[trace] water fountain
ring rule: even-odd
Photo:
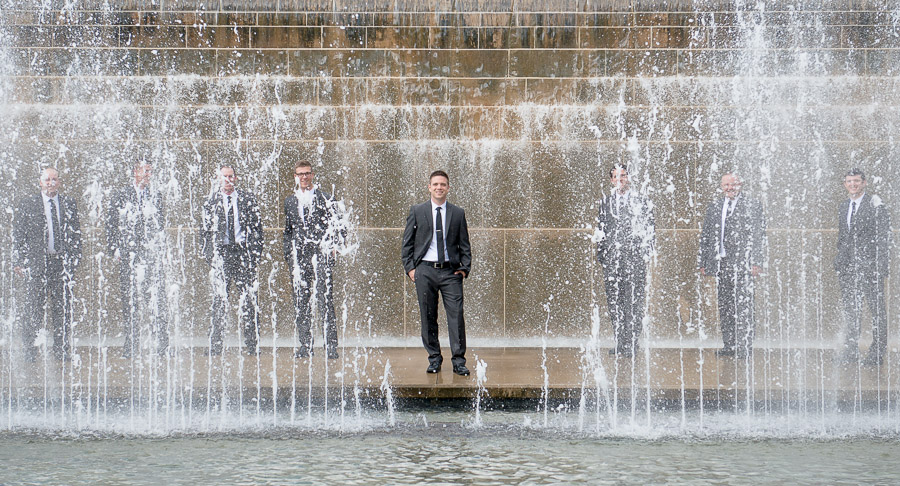
[[[889,281],[890,353],[884,367],[840,369],[831,363],[842,330],[831,263],[842,173],[852,165],[871,173],[870,188],[891,204],[898,199],[894,56],[900,8],[887,2],[872,7],[796,4],[773,10],[763,2],[685,2],[662,12],[648,2],[579,3],[575,6],[460,1],[434,7],[420,3],[285,6],[286,2],[122,2],[0,2],[0,168],[5,227],[10,228],[16,200],[33,192],[40,167],[60,167],[66,193],[78,199],[86,254],[75,280],[72,361],[57,361],[45,353],[32,367],[22,363],[17,322],[23,288],[11,277],[0,286],[0,394],[6,431],[27,428],[138,433],[241,431],[280,427],[347,431],[374,424],[404,425],[403,402],[424,393],[476,396],[476,423],[484,425],[485,397],[539,398],[533,428],[617,435],[738,433],[745,435],[890,433],[897,430],[896,278]],[[451,173],[451,200],[468,210],[477,264],[466,286],[470,343],[492,373],[488,389],[452,382],[424,383],[411,369],[421,367],[415,298],[398,265],[400,231],[409,205],[424,199],[423,180],[436,167]],[[342,199],[355,241],[342,252],[336,273],[341,359],[291,360],[296,344],[288,273],[280,256],[281,202],[293,189],[289,170],[298,157],[312,160],[321,184]],[[770,263],[757,294],[757,350],[752,360],[726,363],[711,353],[720,346],[713,285],[695,273],[696,240],[703,211],[725,167],[736,168],[767,207]],[[197,250],[200,207],[213,188],[214,171],[219,163],[230,162],[261,204],[266,246],[259,273],[260,357],[238,353],[239,331],[231,325],[222,357],[203,356],[211,291]],[[118,356],[123,334],[112,256],[106,253],[103,216],[113,188],[129,184],[131,162],[142,158],[155,162],[154,186],[167,202],[164,255],[172,354],[142,353],[125,361]],[[635,188],[654,202],[658,232],[642,351],[629,362],[603,356],[612,341],[590,235],[609,165],[627,161]],[[504,359],[500,348],[527,356],[531,383],[504,382]],[[0,239],[0,271],[11,276],[14,243],[9,230]],[[430,427],[447,421],[416,415],[407,423]]]

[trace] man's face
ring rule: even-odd
[[[237,179],[236,175],[232,167],[222,167],[219,172],[219,177],[220,183],[222,190],[225,194],[231,194],[234,190]]]
[[[440,175],[436,175],[430,179],[428,189],[434,201],[439,203],[443,203],[447,196],[449,189],[449,182],[447,178]]]
[[[142,189],[148,186],[152,175],[152,166],[149,164],[142,164],[135,167],[134,172],[135,185]]]
[[[628,189],[630,185],[627,171],[623,168],[615,168],[610,179],[612,184],[616,189],[619,193],[624,194]]]
[[[867,184],[865,180],[864,181],[860,175],[845,176],[844,182],[844,186],[847,190],[851,198],[856,198],[860,196],[865,190]]]
[[[739,177],[733,174],[727,174],[722,177],[720,186],[722,191],[727,198],[732,199],[736,198],[739,194],[741,192],[742,182]]]
[[[296,167],[294,173],[295,177],[295,181],[298,187],[303,191],[307,191],[312,189],[313,185],[314,174],[311,167]]]
[[[61,184],[57,170],[51,169],[45,169],[42,173],[39,182],[42,192],[49,197],[55,197],[58,193]]]

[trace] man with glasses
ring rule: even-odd
[[[722,176],[720,184],[722,195],[711,202],[706,210],[700,238],[698,264],[701,275],[716,277],[719,320],[724,345],[722,349],[717,351],[717,356],[737,356],[745,359],[751,357],[755,325],[754,314],[754,278],[759,276],[764,265],[766,252],[766,222],[761,201],[742,194],[742,180],[735,172],[728,172]]]
[[[301,159],[294,168],[295,192],[284,200],[285,221],[283,237],[283,247],[284,257],[290,270],[295,310],[295,322],[300,343],[294,357],[307,358],[312,354],[313,339],[311,328],[314,315],[318,315],[322,325],[327,359],[338,359],[338,337],[333,299],[333,273],[337,252],[345,235],[341,229],[341,213],[332,195],[323,191],[313,183],[315,175],[310,162]]]
[[[242,189],[236,189],[238,178],[233,167],[224,164],[218,171],[218,190],[208,198],[203,207],[201,250],[206,261],[212,266],[213,306],[209,347],[210,356],[222,354],[227,298],[235,295],[229,291],[233,287],[237,294],[239,310],[239,321],[245,344],[245,353],[257,356],[259,335],[257,306],[258,282],[257,269],[263,246],[263,231],[258,203],[254,195]]]
[[[59,359],[68,358],[71,323],[71,302],[74,283],[74,273],[82,256],[80,223],[76,203],[73,199],[59,193],[61,182],[58,171],[53,168],[45,168],[39,178],[40,193],[23,199],[18,204],[14,214],[13,231],[15,245],[14,272],[25,280],[23,332],[25,361],[33,363],[36,359],[39,346],[37,339],[39,330],[42,325],[45,311],[49,313],[52,337],[52,347],[55,357]]]
[[[837,254],[834,260],[834,268],[837,274],[841,292],[841,302],[846,328],[846,336],[840,359],[846,363],[856,363],[859,353],[860,316],[863,299],[867,302],[873,321],[873,341],[862,364],[879,367],[883,362],[887,343],[887,323],[884,288],[890,265],[890,250],[891,240],[890,215],[880,196],[866,193],[867,184],[865,174],[859,169],[853,168],[844,176],[844,186],[850,196],[840,204],[837,215],[838,228]]]

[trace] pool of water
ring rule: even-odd
[[[258,422],[210,421],[206,430],[153,430],[137,427],[122,416],[102,427],[61,430],[48,427],[18,427],[0,432],[1,484],[518,484],[900,484],[900,432],[877,416],[837,416],[799,423],[784,417],[749,417],[733,414],[708,414],[700,427],[697,416],[688,417],[691,428],[685,428],[681,416],[659,417],[653,424],[625,417],[616,429],[584,427],[578,415],[561,413],[547,415],[537,412],[491,412],[475,416],[469,411],[423,409],[399,412],[390,426],[388,417],[376,415],[358,419],[314,415],[295,418],[295,422],[274,426]]]

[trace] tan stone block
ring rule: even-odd
[[[509,75],[521,77],[564,77],[579,76],[583,73],[584,61],[583,57],[579,51],[563,50],[541,50],[537,51],[521,50],[510,51],[509,66]]]
[[[451,95],[450,100],[451,105],[485,105],[489,106],[510,105],[508,96],[516,100],[522,98],[521,87],[525,84],[517,80],[495,79],[465,79],[457,81],[450,80]]]
[[[699,232],[695,230],[658,230],[656,240],[657,256],[649,276],[650,288],[648,295],[648,314],[651,320],[651,326],[648,330],[654,337],[662,339],[683,339],[690,342],[705,338],[720,343],[716,302],[715,278],[701,276],[697,269],[697,257]]]
[[[506,282],[506,335],[511,338],[532,338],[545,335],[550,337],[565,336],[590,335],[590,321],[592,298],[592,283],[591,270],[592,252],[586,233],[567,230],[529,230],[509,232],[506,242]]]
[[[320,48],[322,45],[322,29],[319,27],[255,27],[251,29],[251,46],[255,48],[287,48],[291,49],[304,48]]]
[[[575,102],[576,94],[576,81],[571,79],[549,78],[537,78],[525,80],[525,101],[542,105],[565,104],[569,104]]]
[[[635,44],[635,34],[633,30],[628,28],[588,27],[580,27],[578,33],[579,47],[591,49],[627,49],[632,48]]]
[[[249,50],[218,50],[216,55],[217,71],[217,76],[225,76],[238,75],[249,76],[257,74],[286,75],[288,71],[288,64],[287,51],[263,50]]]
[[[534,32],[535,34],[535,43],[534,47],[540,49],[565,49],[578,47],[578,32],[576,27],[572,26],[537,27]]]
[[[362,27],[352,27],[340,25],[342,26],[326,26],[322,28],[322,44],[324,48],[331,48],[358,49],[366,47],[366,28]]]

